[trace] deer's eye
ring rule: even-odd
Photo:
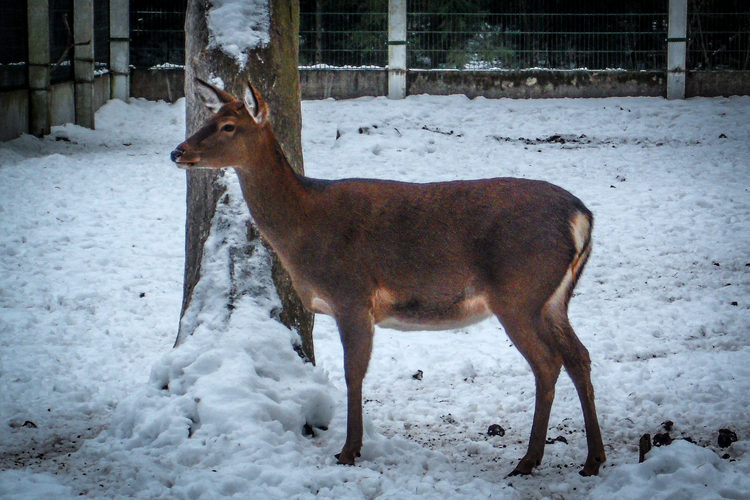
[[[232,124],[226,124],[221,127],[221,129],[222,131],[227,132],[231,132],[235,130],[235,126]]]

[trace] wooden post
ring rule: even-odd
[[[406,92],[406,0],[389,0],[388,23],[388,95],[389,99],[404,99]]]
[[[125,101],[129,98],[129,0],[110,0],[110,73],[111,97]]]
[[[668,39],[667,98],[670,99],[685,99],[685,94],[686,61],[687,23],[687,0],[669,0]]]
[[[74,70],[75,92],[75,123],[91,129],[95,128],[93,99],[94,95],[94,23],[93,0],[74,0]]]
[[[28,0],[27,9],[29,70],[28,68],[30,98],[29,107],[29,132],[39,137],[50,133],[50,116],[49,103],[50,73],[49,0]]]

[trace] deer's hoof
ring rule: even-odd
[[[508,474],[508,477],[519,476],[524,476],[531,475],[531,470],[528,471],[520,469],[517,466],[512,472]]]
[[[585,462],[583,469],[578,473],[582,476],[594,476],[598,475],[599,469],[604,460],[603,456],[596,456],[592,459],[587,459],[586,464]]]
[[[524,475],[530,475],[532,472],[534,467],[539,464],[540,460],[534,460],[523,457],[519,462],[515,469],[508,475],[508,477]]]
[[[342,450],[341,453],[335,455],[338,464],[347,465],[355,465],[355,458],[360,456],[360,452],[354,453],[348,453]]]

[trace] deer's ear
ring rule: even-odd
[[[261,124],[267,120],[269,114],[267,106],[265,102],[258,91],[248,82],[244,94],[243,100],[249,113],[254,119],[256,123]]]
[[[216,113],[225,104],[236,101],[236,100],[232,95],[225,91],[198,78],[195,79],[196,84],[195,89],[198,96],[207,108],[213,113]]]

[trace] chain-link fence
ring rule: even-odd
[[[0,89],[24,88],[28,86],[28,35],[27,0],[0,3],[0,30],[3,34],[2,50],[0,50]],[[73,79],[74,31],[74,0],[49,0],[49,24],[50,76],[52,83],[56,83]],[[94,43],[94,52],[95,66],[98,73],[106,72],[109,67],[109,0],[93,0],[94,16],[94,40],[88,43]]]
[[[663,69],[666,63],[667,12],[627,14],[512,13],[464,13],[408,12],[407,20],[409,67],[423,69],[464,69],[479,70],[536,68],[559,69],[623,69],[642,70]]]
[[[563,1],[555,2],[512,1],[508,2],[409,0],[407,4],[407,41],[408,67],[418,69],[461,69],[478,70],[534,68],[563,69],[585,68],[592,69],[660,70],[666,69],[668,15],[666,2],[630,2],[626,5]],[[300,64],[340,67],[372,65],[382,67],[387,66],[387,0],[371,0],[359,3],[343,0],[302,0],[301,5],[300,36]],[[689,3],[688,68],[693,70],[712,69],[750,69],[750,4],[745,0],[694,0]]]
[[[409,0],[407,11],[407,43],[408,67],[418,69],[462,69],[477,70],[533,68],[566,69],[582,68],[593,69],[663,70],[666,66],[667,2],[632,2],[627,5],[597,4],[599,12],[593,12],[587,2],[506,2]],[[300,5],[299,57],[301,66],[364,67],[385,67],[387,63],[388,0],[301,0]],[[744,0],[696,0],[690,2],[689,69],[750,69],[750,8]],[[184,64],[184,16],[186,0],[131,0],[131,63],[136,67]]]
[[[26,0],[0,3],[0,30],[3,34],[3,50],[0,50],[0,89],[8,89],[23,88],[27,86],[27,64],[28,60],[27,37]]]
[[[73,0],[49,0],[49,7],[50,39],[50,50],[51,70],[50,75],[52,83],[70,80],[73,78],[73,70],[72,63],[74,52],[74,45],[73,30],[74,26],[73,7]]]
[[[693,2],[695,7],[689,14],[689,31],[687,64],[689,70],[750,70],[750,2],[745,1],[744,12],[739,9],[731,12],[713,12],[705,10],[706,6],[698,2]]]
[[[183,66],[185,61],[185,35],[184,28],[187,0],[130,0],[130,27],[131,41],[130,64],[137,68],[146,68],[170,66]]]
[[[342,67],[365,67],[369,66],[384,67],[387,63],[387,46],[388,4],[387,0],[369,0],[360,2],[344,1],[302,0],[300,7],[299,60],[301,67],[319,65]]]
[[[537,2],[517,0],[505,2],[409,0],[407,7],[407,67],[417,69],[457,69],[480,70],[533,68],[566,69],[580,68],[597,69],[661,70],[666,69],[667,2],[634,2],[626,7],[630,12],[587,13],[583,4],[574,12],[555,11],[569,7],[568,2]],[[388,0],[301,0],[300,5],[299,53],[301,66],[366,67],[387,67]],[[690,0],[689,5],[688,70],[750,70],[750,4],[745,0]],[[131,62],[136,69],[184,64],[184,21],[186,0],[130,0]],[[4,35],[3,49],[0,53],[0,89],[21,88],[27,86],[27,53],[26,0],[0,4],[0,27]],[[49,0],[51,76],[53,83],[72,79],[73,0]],[[97,71],[107,70],[109,58],[109,0],[95,0],[95,58]]]
[[[94,18],[94,50],[95,72],[100,74],[109,70],[110,53],[109,39],[110,33],[110,4],[109,0],[95,0],[93,4]]]

